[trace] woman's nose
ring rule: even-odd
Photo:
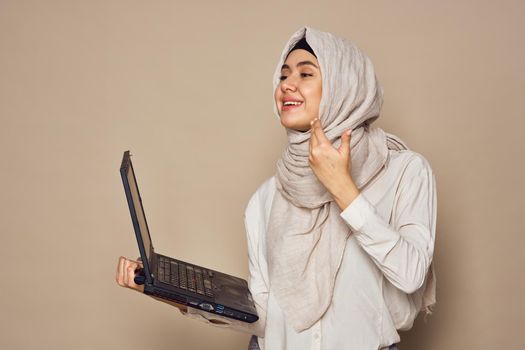
[[[284,92],[289,90],[290,91],[295,91],[297,88],[297,81],[295,78],[291,77],[287,77],[286,79],[282,81],[281,86],[282,91]]]

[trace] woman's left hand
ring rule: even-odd
[[[351,177],[350,136],[351,130],[345,131],[341,136],[341,146],[337,149],[332,145],[324,133],[318,118],[311,121],[311,137],[309,147],[309,164],[318,179],[332,195],[342,211],[360,194]]]

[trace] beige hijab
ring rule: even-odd
[[[350,227],[339,217],[341,211],[327,190],[316,178],[308,163],[310,131],[304,132],[287,129],[289,143],[277,163],[276,183],[277,189],[272,205],[267,236],[267,248],[270,284],[273,292],[288,321],[297,332],[310,328],[324,314],[331,302],[335,281],[342,259],[347,239],[351,233]],[[326,136],[336,148],[341,144],[340,135],[349,128],[353,129],[350,146],[352,166],[351,175],[358,188],[362,191],[374,176],[382,170],[387,160],[389,149],[408,149],[402,140],[370,125],[379,116],[383,98],[383,90],[376,78],[372,63],[366,55],[349,40],[305,26],[294,33],[285,45],[273,77],[274,92],[278,84],[282,66],[290,49],[304,36],[316,54],[320,66],[323,89],[319,115]],[[427,285],[428,294],[423,299],[423,307],[435,303],[434,290]],[[279,117],[277,109],[274,103],[274,113]]]

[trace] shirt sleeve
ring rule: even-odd
[[[244,214],[244,220],[247,238],[249,265],[249,272],[248,285],[254,301],[259,318],[257,322],[249,323],[189,307],[187,312],[180,311],[182,314],[196,320],[221,328],[227,328],[238,331],[264,337],[264,333],[266,318],[266,313],[268,294],[268,289],[261,268],[259,238],[258,232],[260,217],[262,210],[259,206],[257,193],[255,193],[250,200]]]
[[[392,224],[387,223],[379,214],[363,193],[359,194],[350,205],[341,212],[341,216],[353,230],[357,240],[384,275],[393,285],[408,294],[415,292],[423,285],[429,267],[432,261],[435,237],[436,205],[436,190],[435,177],[428,163],[422,156],[416,156],[410,161],[402,175],[398,189],[394,197],[394,203],[392,211]]]
[[[196,320],[202,322],[206,323],[219,328],[225,328],[250,334],[254,334],[258,336],[262,336],[262,335],[257,324],[258,321],[253,323],[249,323],[226,317],[211,313],[198,309],[188,307],[186,312],[179,309],[182,314],[188,317]]]
[[[249,272],[248,283],[259,318],[254,324],[257,328],[256,336],[263,337],[266,323],[267,308],[269,289],[269,284],[267,278],[267,272],[265,256],[265,250],[263,246],[263,242],[261,230],[265,230],[265,209],[263,204],[257,191],[251,199],[245,211],[244,220],[245,224],[248,248]]]

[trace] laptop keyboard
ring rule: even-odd
[[[210,278],[213,277],[213,272],[209,270],[191,265],[163,256],[159,256],[158,278],[161,282],[202,295],[209,297],[214,297],[212,290],[212,286]]]

